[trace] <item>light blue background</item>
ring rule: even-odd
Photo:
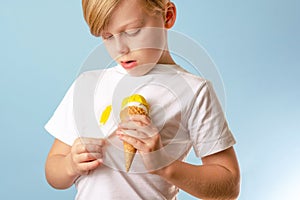
[[[178,11],[178,19],[173,30],[183,32],[204,46],[217,65],[222,76],[226,90],[227,102],[226,113],[229,124],[237,140],[236,149],[241,167],[242,181],[240,200],[254,199],[259,200],[300,199],[299,181],[300,177],[300,130],[300,78],[300,6],[298,0],[209,1],[195,0],[184,1],[176,0]],[[91,51],[99,44],[100,40],[92,37],[89,33],[81,12],[81,2],[68,0],[64,1],[53,0],[49,1],[7,1],[1,0],[0,11],[0,60],[1,72],[0,87],[1,91],[0,108],[1,138],[0,153],[1,157],[0,172],[0,199],[73,199],[75,192],[74,188],[64,191],[53,190],[44,179],[44,163],[53,138],[42,128],[57,106],[77,74],[79,67]],[[184,193],[179,194],[180,199],[194,199]],[[189,161],[197,163],[196,159],[191,154]]]

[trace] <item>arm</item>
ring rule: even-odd
[[[160,137],[160,135],[155,127],[153,127],[149,119],[141,116],[133,116],[127,123],[121,123],[117,133],[120,139],[133,145],[142,155],[146,168],[153,170],[149,173],[157,174],[170,183],[174,185],[196,197],[204,199],[235,199],[239,194],[240,178],[238,162],[233,147],[231,147],[223,151],[202,158],[203,165],[198,166],[190,164],[177,160],[176,160],[168,166],[158,170],[154,170],[151,164],[158,160],[163,160],[168,159],[168,155],[155,155],[161,157],[151,158],[144,156],[149,152],[155,151],[162,148]],[[126,129],[136,130],[143,137],[134,137],[125,134],[123,130],[128,130]]]
[[[169,182],[175,185],[185,191],[196,197],[206,199],[233,199],[237,198],[239,194],[240,182],[240,177],[238,164],[233,147],[220,152],[203,158],[203,165],[199,166],[189,164],[177,160],[170,165],[160,170],[155,172]]]
[[[69,188],[80,175],[83,175],[96,168],[102,164],[102,147],[105,141],[100,139],[77,138],[72,146],[66,144],[57,139],[56,138],[49,153],[46,161],[45,170],[46,178],[49,184],[53,187],[57,189],[64,189]]]

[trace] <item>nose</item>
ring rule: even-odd
[[[116,36],[116,41],[115,46],[116,44],[116,51],[119,53],[117,54],[123,55],[127,54],[130,50],[126,40],[126,38],[122,37],[122,34],[118,34],[120,35]]]

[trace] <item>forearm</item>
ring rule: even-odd
[[[186,163],[179,161],[175,161],[170,165],[162,170],[159,171],[159,175],[172,184],[176,185],[176,186],[192,195],[202,199],[234,199],[238,197],[239,191],[239,175],[234,174],[230,171],[224,167],[220,165],[213,165],[215,164],[207,165],[197,166]]]
[[[70,163],[70,155],[64,156],[66,155],[56,154],[58,155],[53,155],[49,157],[48,157],[45,168],[46,176],[46,178],[49,184],[53,187],[57,189],[66,189],[72,186],[74,182],[78,177],[78,175],[75,175],[72,171]]]

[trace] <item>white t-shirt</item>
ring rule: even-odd
[[[91,172],[87,176],[82,176],[76,180],[77,193],[76,199],[90,200],[101,199],[175,199],[179,189],[158,176],[147,173],[139,154],[135,156],[129,173],[124,172],[124,163],[122,142],[112,134],[117,127],[122,99],[136,93],[144,96],[150,106],[150,115],[152,122],[159,128],[164,148],[173,159],[184,160],[192,147],[199,158],[224,150],[235,144],[235,140],[229,129],[222,109],[210,82],[200,77],[191,74],[176,65],[168,65],[158,64],[149,73],[140,77],[132,77],[120,66],[115,67],[104,70],[98,70],[85,72],[79,76],[68,91],[52,117],[46,125],[46,130],[56,138],[71,146],[76,138],[81,137],[107,138],[109,142],[105,150],[104,165]],[[112,105],[112,111],[105,125],[100,125],[99,121],[101,114],[108,105]],[[157,167],[163,167],[173,161],[169,160],[159,163]]]

